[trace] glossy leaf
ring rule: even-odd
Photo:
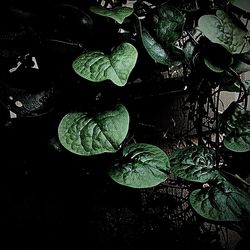
[[[200,146],[192,146],[181,149],[176,150],[170,157],[171,172],[172,172],[177,176],[183,179],[190,181],[199,182],[203,183],[209,181],[220,174],[214,169],[215,161],[215,152],[213,149]]]
[[[216,184],[209,187],[192,191],[189,197],[190,203],[194,210],[200,215],[210,220],[217,221],[243,221],[249,216],[250,212],[250,195],[244,191],[234,186],[225,180],[223,180]]]
[[[129,116],[128,112],[124,106],[120,104],[115,107],[114,109],[98,113],[94,116],[87,113],[70,113],[64,116],[59,125],[58,131],[59,139],[61,143],[65,148],[73,153],[86,156],[99,154],[107,152],[116,152],[125,138],[127,134],[129,125]]]
[[[222,45],[224,47],[230,52],[234,54],[247,52],[250,48],[249,44],[246,40],[247,31],[241,27],[229,16],[225,12],[221,10],[217,10],[216,15],[204,15],[199,18],[198,23],[198,28],[211,42]]]
[[[184,55],[183,51],[173,46],[168,47],[170,48],[165,49],[152,37],[146,28],[142,28],[142,41],[145,48],[150,56],[157,62],[166,65],[180,64],[183,60],[184,59]]]
[[[72,65],[75,72],[82,77],[90,81],[99,82],[107,80],[111,80],[115,84],[119,86],[123,86],[126,84],[130,74],[136,63],[138,55],[137,51],[135,47],[129,43],[123,43],[115,49],[110,55],[106,55],[102,52],[98,51],[93,51],[84,53],[74,60],[73,65]]]
[[[250,7],[249,0],[230,0],[230,3],[235,6],[247,12],[250,12]]]
[[[146,188],[155,186],[166,180],[169,172],[169,161],[167,156],[165,152],[159,148],[153,145],[147,144],[139,143],[137,144],[130,144],[126,146],[123,150],[122,154],[122,158],[117,160],[117,161],[112,167],[109,172],[110,177],[116,182],[122,185],[128,186],[134,188]]]
[[[126,17],[130,16],[133,12],[133,9],[128,7],[119,6],[112,9],[108,9],[104,7],[100,6],[91,6],[89,10],[96,14],[102,16],[108,17],[113,19],[119,23],[120,24],[122,24]]]
[[[231,113],[227,114],[227,118],[224,122],[223,131],[225,135],[223,141],[224,146],[230,150],[232,151],[239,152],[246,152],[250,150],[250,111],[245,109],[239,105],[237,105],[235,109],[233,109]]]
[[[180,11],[174,7],[167,4],[163,4],[159,6],[157,14],[154,16],[154,20],[155,26],[154,24],[155,37],[164,47],[174,43],[181,35],[183,30],[183,26],[185,22],[185,18],[184,17]]]
[[[218,73],[220,73],[224,71],[224,68],[223,68],[218,65],[217,65],[210,60],[208,59],[210,58],[204,58],[204,62],[207,67],[212,71]]]

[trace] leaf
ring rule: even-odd
[[[93,116],[87,113],[70,113],[64,116],[61,121],[59,125],[58,130],[59,139],[61,143],[65,148],[73,153],[86,156],[99,154],[107,152],[116,152],[125,138],[127,134],[129,125],[129,115],[127,110],[123,105],[119,104],[114,109],[103,112],[98,113]]]
[[[165,50],[161,45],[162,44],[157,43],[156,41],[150,34],[146,28],[142,28],[142,34],[141,32],[142,40],[143,44],[149,55],[157,62],[166,65],[181,64],[184,58],[184,53],[179,49],[177,47],[171,46]]]
[[[172,172],[177,176],[183,179],[190,181],[199,182],[204,183],[215,177],[220,173],[214,169],[215,161],[215,152],[213,149],[200,146],[191,146],[175,151],[170,157],[171,172]]]
[[[239,105],[237,105],[228,115],[228,111],[226,114],[226,119],[224,115],[223,121],[224,123],[222,126],[222,131],[225,135],[223,139],[223,143],[225,147],[232,151],[237,152],[246,152],[250,150],[250,111],[245,109]]]
[[[136,63],[138,55],[136,48],[132,45],[128,43],[123,43],[115,49],[110,55],[106,55],[102,52],[98,51],[87,52],[82,54],[76,59],[74,61],[72,66],[75,72],[82,77],[90,81],[99,82],[107,80],[111,80],[115,84],[119,86],[123,86],[126,84],[130,74]]]
[[[232,55],[227,49],[220,45],[212,43],[209,40],[205,49],[204,47],[204,62],[207,67],[211,70],[217,73],[220,73],[227,69],[233,62],[233,57]]]
[[[155,186],[166,180],[169,172],[169,161],[166,153],[159,148],[153,145],[141,143],[136,144],[130,144],[126,146],[123,150],[122,154],[122,158],[117,160],[117,161],[112,167],[109,172],[110,177],[116,182],[122,185],[127,186],[134,188],[147,188]]]
[[[222,45],[224,47],[231,53],[235,54],[242,53],[249,51],[250,47],[249,43],[246,40],[247,31],[243,29],[229,16],[225,12],[221,10],[217,10],[216,15],[204,15],[199,18],[198,23],[198,28],[211,42]]]
[[[192,191],[189,197],[190,204],[197,213],[201,216],[210,220],[217,221],[241,221],[245,220],[250,213],[250,198],[249,194],[238,188],[234,186],[225,180],[224,180],[217,184],[205,189],[199,189]]]
[[[230,0],[230,3],[235,6],[247,12],[250,12],[250,7],[249,0]]]
[[[120,24],[122,24],[126,18],[132,14],[133,12],[133,8],[126,7],[120,6],[116,7],[112,9],[108,9],[104,7],[100,6],[91,6],[89,10],[96,14],[102,16],[108,17],[113,19]]]
[[[183,31],[183,27],[185,22],[185,18],[184,17],[180,11],[174,7],[167,4],[163,4],[158,7],[157,12],[157,13],[154,17],[154,24],[155,24],[153,28],[155,32],[155,37],[158,42],[164,46],[162,47],[167,47],[181,37]]]
[[[224,71],[225,69],[221,67],[220,66],[215,64],[211,61],[210,62],[209,58],[204,58],[204,62],[207,67],[212,71],[218,73],[220,73]]]

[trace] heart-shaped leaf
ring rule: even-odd
[[[88,52],[84,53],[74,60],[73,65],[72,65],[75,72],[82,77],[90,81],[99,82],[107,80],[111,80],[115,84],[119,86],[123,86],[126,84],[130,74],[136,63],[138,55],[137,51],[135,47],[129,43],[123,43],[117,47],[110,55],[105,55],[103,52],[97,51]]]
[[[102,16],[108,17],[113,19],[120,24],[121,24],[124,22],[125,18],[129,16],[133,13],[133,9],[128,7],[120,6],[116,7],[112,9],[108,9],[104,7],[100,6],[91,6],[89,10],[96,14]]]
[[[222,118],[223,122],[222,131],[225,135],[223,139],[223,143],[225,147],[232,151],[237,152],[246,152],[250,150],[250,112],[249,110],[245,110],[242,106],[238,105],[233,109],[229,112],[225,111],[222,115],[222,117],[225,112],[227,114]]]
[[[93,116],[87,113],[70,113],[64,116],[59,125],[58,131],[59,139],[62,145],[68,150],[76,154],[83,155],[94,155],[103,153],[108,152],[116,152],[125,138],[127,134],[129,125],[129,115],[127,110],[123,105],[119,104],[114,109],[98,113]]]
[[[123,148],[122,156],[112,167],[109,171],[110,177],[116,182],[122,185],[128,186],[134,188],[146,188],[155,186],[166,180],[169,172],[169,161],[167,156],[165,152],[159,148],[153,145],[141,143],[136,144],[130,144]]]
[[[241,27],[229,16],[225,12],[221,10],[217,10],[216,15],[204,15],[199,18],[198,23],[198,28],[211,42],[219,44],[226,48],[229,52],[235,54],[239,53],[243,53],[249,51],[250,47],[249,43],[246,40],[247,31]]]
[[[210,220],[217,221],[242,221],[246,219],[250,214],[250,198],[249,194],[238,188],[234,186],[225,180],[221,180],[218,184],[213,184],[213,186],[202,189],[192,191],[189,197],[190,203],[194,210],[201,216]]]
[[[214,169],[215,161],[215,152],[213,149],[200,146],[191,146],[193,147],[188,147],[181,149],[176,150],[170,157],[171,171],[177,176],[183,179],[190,181],[199,182],[204,183],[216,177],[220,173]]]
[[[250,7],[249,0],[230,0],[230,3],[235,6],[247,12],[250,12]]]

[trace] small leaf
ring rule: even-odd
[[[247,52],[250,48],[249,44],[246,40],[247,31],[243,29],[229,16],[225,12],[221,10],[217,10],[216,15],[204,15],[199,18],[198,23],[198,27],[200,30],[211,42],[219,44],[223,46],[230,52],[234,54]]]
[[[82,77],[90,81],[99,82],[107,80],[111,80],[115,84],[119,86],[123,86],[126,84],[130,74],[136,63],[138,55],[136,48],[132,45],[128,43],[123,43],[115,49],[110,55],[106,55],[102,52],[98,51],[87,52],[81,55],[74,61],[72,66],[75,72]]]
[[[190,203],[194,210],[201,216],[210,220],[217,221],[243,221],[249,216],[250,212],[250,197],[247,193],[240,189],[234,186],[225,180],[222,180],[219,184],[206,188],[192,191],[189,197]]]
[[[250,12],[250,7],[249,0],[230,0],[230,3],[235,6],[247,12]]]
[[[214,169],[215,161],[215,152],[213,149],[200,146],[191,146],[175,151],[170,157],[171,172],[172,172],[177,176],[183,179],[190,181],[199,182],[203,183],[209,181],[220,174]]]
[[[109,172],[110,177],[116,182],[122,185],[128,186],[134,188],[146,188],[155,186],[166,180],[169,172],[169,161],[166,153],[159,148],[153,145],[147,144],[140,143],[136,144],[129,144],[123,149],[122,158],[117,160],[117,161],[112,167]]]
[[[127,134],[129,125],[129,116],[128,112],[124,106],[120,104],[115,107],[114,109],[99,113],[94,116],[92,116],[87,113],[70,113],[64,116],[59,125],[58,130],[59,139],[61,143],[65,148],[73,153],[86,156],[99,154],[107,152],[116,152],[125,138]]]
[[[119,6],[112,9],[108,9],[104,7],[100,6],[91,6],[89,10],[96,14],[102,16],[108,17],[113,19],[120,24],[121,24],[124,22],[125,18],[129,16],[133,13],[133,9],[128,7]]]

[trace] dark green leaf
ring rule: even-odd
[[[110,55],[106,55],[102,52],[98,51],[93,51],[84,53],[75,60],[74,61],[72,66],[75,72],[82,77],[88,80],[95,82],[100,82],[106,80],[111,80],[115,84],[119,86],[124,86],[127,82],[129,76],[136,63],[138,55],[136,48],[132,45],[128,43],[123,43],[115,49]]]
[[[181,63],[182,62],[184,58],[184,54],[182,50],[181,50],[176,47],[172,46],[166,49],[165,49],[158,43],[156,41],[149,33],[144,27],[142,30],[142,38],[143,44],[145,48],[151,57],[157,62],[166,65],[177,65]]]
[[[155,25],[154,26],[155,36],[157,41],[164,46],[168,47],[171,43],[172,45],[182,34],[183,28],[184,22],[185,24],[185,19],[181,12],[179,10],[172,6],[170,6],[166,4],[161,4],[158,9],[158,13],[154,16]]]
[[[112,167],[109,172],[110,177],[119,184],[127,186],[134,188],[146,188],[155,186],[166,180],[169,172],[169,161],[166,153],[159,148],[153,145],[147,144],[139,143],[137,144],[129,144],[123,149],[122,158],[117,160],[117,161]]]
[[[204,183],[217,176],[218,176],[218,172],[214,169],[215,161],[215,152],[213,149],[200,146],[190,146],[192,147],[187,147],[176,151],[171,155],[170,159],[171,171],[177,176],[183,179],[190,181],[199,182]]]
[[[94,116],[90,115],[87,113],[70,113],[64,116],[59,125],[58,131],[59,139],[62,145],[68,150],[76,154],[83,155],[94,155],[103,153],[108,152],[116,152],[125,138],[127,134],[129,125],[129,116],[128,112],[124,106],[120,104],[115,107],[114,109],[99,113]]]
[[[226,112],[226,116],[224,115],[223,121],[222,132],[224,132],[225,136],[224,135],[223,143],[225,147],[232,151],[239,152],[246,152],[250,150],[250,111],[245,109],[239,105],[238,105],[233,109],[229,111],[231,112]]]
[[[194,210],[201,216],[210,220],[217,221],[243,221],[249,216],[250,212],[250,198],[249,194],[238,188],[234,186],[225,180],[223,180],[216,185],[209,187],[192,191],[189,197],[190,203]]]

